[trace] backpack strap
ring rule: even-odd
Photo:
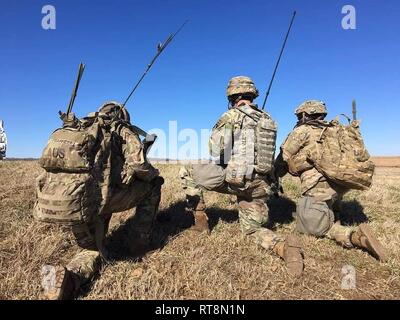
[[[242,105],[236,106],[233,108],[241,112],[252,119],[254,121],[257,123],[260,120],[261,116],[259,115],[261,112],[262,111],[256,112],[258,111],[251,108],[251,107],[245,104],[240,104]]]

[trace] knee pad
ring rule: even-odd
[[[317,200],[312,197],[303,197],[298,201],[296,213],[297,214],[296,221],[296,230],[301,233],[314,235],[317,236],[324,236],[330,230],[334,223],[334,214],[326,202]]]

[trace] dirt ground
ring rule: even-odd
[[[305,265],[304,277],[293,279],[288,276],[280,259],[253,244],[250,240],[242,237],[239,228],[237,211],[233,197],[206,192],[207,210],[212,227],[211,235],[196,235],[186,230],[192,222],[184,210],[184,194],[181,190],[178,175],[179,165],[157,165],[165,179],[161,204],[153,241],[155,251],[136,262],[129,255],[129,240],[127,236],[133,212],[118,213],[113,216],[107,242],[108,248],[114,252],[115,260],[102,268],[100,275],[84,291],[80,299],[400,299],[400,161],[379,159],[373,187],[367,192],[352,191],[346,195],[341,219],[343,223],[354,225],[367,220],[378,237],[388,250],[390,257],[387,263],[380,263],[363,251],[344,249],[330,240],[299,235],[304,247]],[[41,170],[36,161],[8,161],[0,163],[0,271],[0,299],[38,299],[41,293],[39,274],[42,263],[67,263],[78,250],[73,241],[61,228],[35,222],[31,213],[34,201],[34,182]],[[298,180],[286,176],[284,180],[285,197],[275,200],[272,207],[269,226],[280,233],[287,234],[294,230],[292,213],[300,193]],[[352,265],[356,271],[356,289],[342,290],[343,266]]]

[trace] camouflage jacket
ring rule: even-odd
[[[7,147],[7,138],[6,134],[3,129],[4,128],[0,127],[0,152],[5,152]]]
[[[281,146],[279,154],[275,163],[275,168],[277,176],[282,177],[288,172],[295,176],[299,176],[301,181],[301,189],[303,194],[315,186],[318,182],[324,178],[323,175],[316,170],[313,165],[308,159],[308,155],[312,152],[315,147],[315,144],[319,138],[323,129],[318,125],[318,121],[315,122],[297,125],[294,129],[288,136]],[[326,124],[325,120],[320,123]]]
[[[233,144],[232,135],[234,127],[241,123],[241,118],[244,116],[237,110],[232,108],[227,111],[219,118],[217,122],[214,126],[209,140],[209,151],[212,157],[219,158],[221,165],[226,165],[230,158]]]
[[[158,170],[149,163],[146,157],[143,144],[140,140],[139,136],[129,124],[123,123],[118,126],[116,130],[117,135],[113,140],[113,155],[114,159],[113,163],[112,172],[121,178],[121,182],[124,184],[128,184],[135,179],[150,181],[159,175]]]

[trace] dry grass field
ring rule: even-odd
[[[122,212],[114,215],[108,237],[107,247],[114,252],[115,260],[103,267],[100,274],[82,295],[80,299],[400,299],[400,166],[378,167],[372,189],[365,192],[353,191],[346,195],[341,221],[348,224],[356,224],[367,220],[389,252],[390,258],[387,263],[380,263],[361,250],[347,250],[326,239],[318,239],[304,235],[300,236],[304,249],[306,269],[301,279],[291,279],[286,273],[282,261],[241,236],[237,219],[237,211],[232,197],[207,192],[208,213],[213,227],[211,235],[196,235],[186,230],[191,222],[184,210],[184,194],[180,189],[177,165],[158,165],[165,179],[161,204],[153,241],[154,250],[138,262],[129,257],[129,240],[126,236],[133,212]],[[36,161],[0,161],[0,299],[38,299],[40,295],[39,271],[43,263],[65,263],[79,250],[61,228],[42,224],[33,220],[31,213],[34,201],[34,180],[41,170]],[[271,214],[270,227],[285,235],[295,229],[290,215],[299,196],[299,182],[293,178],[285,177],[284,184],[286,197],[275,201]],[[341,288],[342,268],[346,265],[352,265],[356,270],[356,289],[346,290]]]
[[[373,157],[372,159],[377,167],[391,167],[400,168],[400,157],[397,157],[394,156],[390,157]]]

